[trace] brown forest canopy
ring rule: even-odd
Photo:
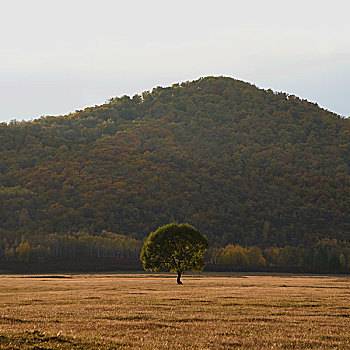
[[[207,77],[165,88],[157,87],[141,96],[114,98],[104,105],[93,107],[64,116],[43,118],[29,122],[15,122],[0,125],[0,240],[11,240],[50,235],[72,235],[81,232],[98,236],[103,230],[142,239],[161,225],[174,221],[191,223],[208,237],[212,246],[222,247],[231,243],[249,246],[289,246],[309,247],[319,240],[327,238],[350,242],[350,121],[322,109],[315,104],[284,93],[263,90],[244,82],[224,77]]]

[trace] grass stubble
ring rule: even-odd
[[[36,276],[0,275],[0,349],[233,349],[350,349],[350,276],[340,276],[236,274],[220,274],[188,275],[183,278],[184,285],[176,285],[175,277],[167,275],[127,274],[92,275]]]

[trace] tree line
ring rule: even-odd
[[[205,256],[205,261],[211,269],[244,270],[284,271],[337,272],[350,272],[350,243],[332,239],[323,239],[310,248],[302,248],[289,246],[281,247],[272,246],[261,248],[254,246],[243,246],[239,244],[229,244],[224,247],[210,247]],[[115,258],[126,262],[139,260],[142,247],[144,242],[139,240],[104,231],[97,235],[92,235],[81,232],[75,234],[65,235],[51,234],[43,236],[21,237],[14,240],[4,238],[0,240],[0,263],[5,264],[16,262],[21,263],[51,261],[57,258],[64,258],[77,261],[86,259]]]
[[[135,239],[105,231],[103,231],[98,235],[91,235],[82,232],[66,235],[51,234],[39,236],[23,237],[14,240],[3,238],[0,242],[0,261],[5,262],[18,262],[25,263],[31,261],[39,261],[43,259],[67,258],[77,260],[87,258],[117,258],[123,260],[134,260],[139,258],[142,245],[142,242]]]
[[[339,242],[336,240],[325,239],[316,243],[314,247],[308,249],[288,246],[284,247],[268,247],[261,249],[255,246],[251,247],[243,247],[239,245],[230,244],[223,248],[210,248],[208,254],[208,262],[214,265],[222,265],[228,268],[246,268],[250,269],[275,270],[305,271],[320,272],[332,271],[335,272],[350,272],[350,244],[346,242]]]

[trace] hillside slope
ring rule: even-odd
[[[174,220],[190,222],[207,235],[212,244],[221,246],[231,243],[265,246],[278,245],[308,246],[325,237],[350,241],[350,125],[349,121],[297,97],[260,89],[247,83],[224,77],[208,77],[166,88],[156,88],[139,96],[116,98],[101,106],[97,106],[60,117],[48,117],[30,122],[16,122],[0,125],[0,236],[8,240],[28,236],[43,236],[54,233],[59,235],[80,232],[97,235],[103,230],[142,239],[159,226]]]

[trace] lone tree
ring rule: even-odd
[[[150,234],[143,246],[140,258],[142,260],[144,269],[153,271],[166,270],[177,273],[177,283],[182,285],[181,278],[182,273],[189,270],[196,272],[202,272],[204,265],[204,254],[208,247],[208,242],[207,238],[191,225],[187,224],[180,224],[172,223],[161,227]]]

